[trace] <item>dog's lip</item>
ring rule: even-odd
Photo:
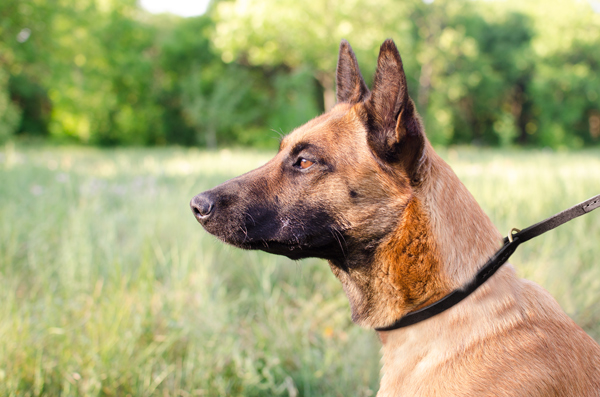
[[[272,240],[243,240],[233,241],[222,236],[218,238],[226,243],[230,244],[236,247],[247,250],[260,250],[271,254],[282,255],[294,260],[311,257],[317,257],[325,259],[331,259],[330,256],[323,256],[324,251],[329,251],[328,247],[331,246],[331,242],[323,242],[320,244],[314,244],[314,245],[307,241],[303,242],[291,242]]]
[[[248,249],[257,250],[255,249],[268,250],[274,247],[281,248],[285,248],[291,251],[302,250],[303,248],[301,244],[284,242],[273,240],[247,240],[239,242],[228,240],[221,238],[225,242],[236,246],[243,249]]]

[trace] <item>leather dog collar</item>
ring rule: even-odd
[[[600,194],[542,221],[522,230],[512,229],[504,240],[504,244],[483,266],[469,283],[462,288],[455,290],[436,302],[423,308],[407,314],[388,326],[375,329],[377,331],[389,331],[412,325],[430,318],[452,307],[467,297],[490,278],[508,259],[515,251],[520,244],[540,235],[582,215],[589,213],[600,206]]]

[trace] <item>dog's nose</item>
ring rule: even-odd
[[[205,193],[201,193],[196,196],[191,200],[190,205],[192,211],[199,223],[207,219],[213,212],[215,205],[215,203],[211,196]]]

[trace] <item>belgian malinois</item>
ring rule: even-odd
[[[421,120],[407,91],[406,79],[399,52],[391,39],[381,46],[372,92],[365,85],[353,52],[346,40],[341,43],[337,71],[337,106],[297,129],[283,139],[277,155],[265,165],[192,198],[192,212],[205,229],[227,243],[245,249],[257,249],[295,259],[314,257],[326,259],[350,301],[353,322],[374,329],[386,327],[407,313],[431,304],[468,282],[501,245],[501,235],[448,165],[436,154],[425,136]],[[378,396],[600,396],[600,346],[568,317],[545,290],[531,282],[517,278],[513,266],[506,264],[476,291],[454,307],[427,320],[395,331],[379,332],[383,354],[383,375]]]

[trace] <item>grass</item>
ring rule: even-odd
[[[374,333],[351,324],[348,304],[340,285],[322,260],[295,261],[256,252],[246,252],[225,246],[203,231],[192,216],[187,204],[193,195],[222,181],[264,163],[273,153],[230,150],[207,152],[191,149],[123,149],[105,150],[84,148],[16,147],[8,145],[0,149],[0,395],[13,396],[242,396],[374,396],[379,378],[379,343]],[[525,227],[600,192],[600,179],[592,170],[600,170],[600,150],[560,153],[459,148],[440,150],[504,234],[512,227]],[[600,340],[600,214],[591,213],[520,247],[511,260],[522,276],[540,283],[553,294],[570,316],[595,338]]]

